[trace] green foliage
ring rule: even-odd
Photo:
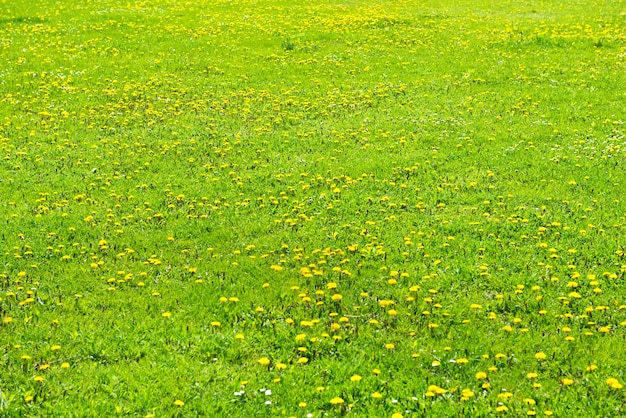
[[[480,416],[493,415],[624,416],[624,344],[626,321],[625,140],[626,28],[622,2],[385,1],[340,3],[266,0],[107,2],[7,2],[0,4],[0,362],[0,416],[395,416]]]

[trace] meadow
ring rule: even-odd
[[[626,415],[626,3],[622,0],[431,0],[315,1],[289,0],[3,1],[0,7],[0,417],[142,417],[501,416],[609,417]]]

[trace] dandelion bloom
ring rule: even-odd
[[[344,403],[344,400],[340,397],[335,397],[330,400],[330,403],[333,405],[339,405]]]
[[[461,393],[462,397],[467,398],[469,398],[475,396],[475,393],[469,389],[467,388],[465,389],[463,389]]]
[[[444,389],[435,385],[430,385],[428,388],[428,392],[431,392],[440,395],[447,393],[447,390]]]
[[[623,388],[623,386],[617,379],[613,378],[608,378],[606,381],[606,382],[611,388],[616,389],[618,390]]]

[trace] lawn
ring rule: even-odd
[[[113,0],[0,2],[0,415],[8,417],[335,416],[407,417],[418,416],[626,416],[626,3],[620,0],[514,1],[479,0],[407,1],[155,0],[139,2]]]

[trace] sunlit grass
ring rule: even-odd
[[[0,4],[0,253],[0,416],[390,416],[616,416],[623,415],[626,245],[625,162],[626,9],[620,2],[345,2],[108,2],[12,2]]]

